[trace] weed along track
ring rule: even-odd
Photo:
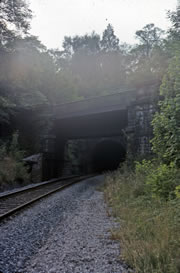
[[[0,196],[0,221],[1,221],[24,208],[58,191],[60,191],[70,186],[87,178],[92,177],[92,175],[84,176],[78,176],[63,178],[61,178],[49,181],[40,184],[36,186],[33,186],[29,188],[23,189],[4,195]]]

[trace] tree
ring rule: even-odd
[[[40,77],[42,72],[45,67],[43,69],[42,58],[45,48],[37,39],[38,38],[28,36],[23,39],[18,37],[11,46],[11,52],[5,52],[1,55],[1,59],[5,65],[0,67],[1,76],[0,79],[0,94],[4,100],[7,100],[15,105],[19,105],[24,106],[40,103],[44,101],[43,98],[42,87],[40,90],[39,85]],[[39,66],[41,62],[41,67]]]
[[[174,161],[180,166],[180,157],[179,153],[180,147],[180,54],[176,55],[178,56],[174,56],[170,64],[167,72],[163,79],[163,82],[161,86],[160,93],[164,98],[164,100],[160,102],[160,110],[155,116],[153,120],[153,124],[154,136],[152,143],[153,143],[153,150],[158,156],[161,161],[167,163]]]
[[[86,34],[83,36],[65,37],[63,44],[64,51],[60,53],[59,63],[60,65],[60,71],[63,71],[65,78],[69,77],[75,85],[75,89],[79,89],[77,97],[85,97],[92,96],[95,94],[97,87],[97,78],[99,74],[100,69],[98,56],[100,51],[100,36],[93,31],[90,35]]]
[[[172,12],[169,11],[168,14],[169,19],[171,20],[172,26],[169,30],[169,38],[180,41],[180,4],[178,4],[176,11]]]
[[[59,70],[64,72],[65,75],[68,75],[76,80],[76,89],[78,89],[79,96],[85,98],[93,96],[103,95],[108,94],[114,92],[118,89],[125,84],[126,78],[126,69],[127,67],[125,50],[127,47],[127,45],[123,45],[121,51],[120,48],[119,40],[114,33],[113,27],[109,24],[102,34],[102,40],[99,35],[94,32],[90,34],[86,34],[83,36],[65,37],[64,39],[63,46],[64,50],[60,52],[55,52],[56,56],[55,58],[57,63],[60,65]]]
[[[168,15],[168,16],[171,21],[172,25],[169,29],[168,32],[168,38],[166,42],[166,49],[170,57],[173,57],[175,53],[175,52],[179,52],[180,44],[180,4],[179,4],[176,9],[176,11],[170,12],[169,10]]]
[[[107,28],[104,30],[101,42],[101,50],[105,51],[103,52],[107,52],[118,51],[119,49],[119,40],[115,34],[114,35],[114,30],[112,25],[110,24],[108,24]]]
[[[14,1],[8,0],[1,0],[0,3],[0,48],[8,48],[9,44],[10,43],[17,37],[27,33],[30,27],[30,20],[32,16],[31,10],[29,9],[27,4],[26,1],[20,0],[12,0]]]
[[[178,6],[176,12],[169,13],[169,18],[171,19],[172,25],[169,31],[169,43],[171,47],[171,51],[172,57],[167,72],[164,77],[160,90],[160,94],[165,98],[160,102],[160,110],[155,116],[153,120],[154,136],[152,143],[153,143],[153,151],[157,154],[161,161],[169,164],[172,160],[180,168],[180,157],[179,153],[180,147],[180,58],[179,27],[179,8]]]
[[[94,32],[93,31],[91,35],[86,34],[83,36],[79,36],[77,35],[73,37],[69,37],[65,36],[64,39],[63,43],[64,53],[65,53],[72,57],[74,53],[75,54],[79,54],[83,55],[94,54],[98,52],[100,48],[100,36]]]
[[[153,48],[158,46],[158,47],[162,45],[162,36],[164,33],[164,31],[157,27],[156,28],[154,24],[148,24],[141,30],[136,31],[136,38],[139,39],[140,43],[140,45],[138,46],[142,53],[147,57],[149,57],[151,53]]]
[[[11,56],[10,54],[14,49],[14,45],[15,41],[21,37],[22,35],[26,35],[28,31],[30,26],[31,12],[26,2],[22,0],[16,0],[12,1],[8,0],[1,0],[0,3],[0,61],[4,64],[0,68],[0,101],[1,115],[0,122],[8,122],[9,117],[12,112],[11,108],[15,106],[12,100],[13,94],[10,95],[10,91],[12,87],[11,83],[8,80],[7,74],[9,70],[9,61]]]
[[[167,67],[168,59],[168,55],[166,51],[163,36],[164,31],[159,28],[154,26],[154,24],[148,24],[141,30],[136,31],[136,37],[141,43],[134,46],[131,51],[131,63],[129,77],[130,84],[138,87],[142,87],[148,85],[156,84],[156,85],[161,83],[162,77]]]

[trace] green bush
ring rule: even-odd
[[[177,184],[178,186],[180,176],[178,175],[180,174],[178,169],[176,168],[175,163],[170,163],[170,165],[168,165],[161,163],[160,165],[152,170],[151,174],[148,175],[146,180],[146,184],[149,188],[150,192],[151,192],[153,197],[157,197],[166,199],[167,200],[170,198],[175,198],[175,191]]]
[[[166,200],[171,199],[177,197],[177,188],[179,184],[180,186],[180,172],[175,163],[172,162],[168,165],[164,163],[159,163],[158,161],[154,160],[144,160],[141,162],[136,162],[135,175],[136,173],[136,179],[144,181],[144,191],[147,194],[157,198],[162,198]]]
[[[164,76],[160,90],[160,94],[163,98],[163,100],[159,102],[159,111],[155,115],[152,122],[154,134],[154,138],[152,139],[153,149],[154,152],[163,163],[170,164],[172,161],[176,163],[176,165],[180,167],[180,152],[179,154],[180,146],[180,49],[172,59],[169,65],[167,72]]]
[[[20,150],[18,143],[18,133],[14,133],[16,134],[13,134],[11,143],[2,144],[0,147],[0,190],[3,190],[13,186],[20,183],[20,184],[25,181],[29,181],[29,175],[25,166],[22,160],[24,156],[24,151]]]
[[[153,167],[154,169],[154,165],[153,161],[149,160],[144,160],[146,159],[142,160],[142,162],[136,162],[135,169],[136,176],[138,176],[138,178],[143,177],[143,179],[150,174],[151,174]]]
[[[180,185],[178,187],[177,185],[175,191],[176,197],[176,198],[180,199]]]

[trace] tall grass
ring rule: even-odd
[[[105,198],[110,206],[112,207],[112,214],[120,223],[120,227],[117,229],[112,231],[112,238],[120,240],[120,244],[122,249],[122,259],[138,273],[180,273],[180,199],[176,199],[168,201],[161,199],[156,199],[146,194],[146,191],[144,181],[145,177],[141,176],[137,176],[134,172],[126,168],[115,172],[106,176],[106,185],[104,190]]]

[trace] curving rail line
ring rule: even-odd
[[[3,220],[14,213],[24,208],[29,205],[34,203],[39,200],[56,192],[65,189],[65,188],[70,186],[87,178],[89,178],[93,176],[94,175],[88,175],[84,176],[76,176],[68,178],[61,178],[42,183],[36,186],[34,186],[4,195],[0,196],[0,221]]]

